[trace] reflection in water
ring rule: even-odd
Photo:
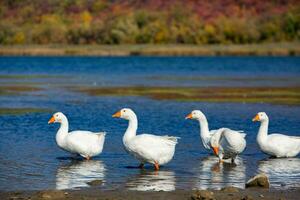
[[[171,191],[175,190],[175,176],[173,171],[146,171],[142,170],[141,173],[134,178],[130,179],[126,184],[129,190],[144,191],[150,191],[148,190],[157,191]]]
[[[60,166],[57,171],[56,178],[56,189],[62,190],[63,189],[68,189],[80,187],[84,187],[88,186],[87,183],[88,182],[95,180],[100,180],[104,181],[105,173],[105,166],[102,161],[96,160],[86,160],[82,161],[72,161],[72,162],[67,164],[67,165]]]
[[[262,172],[267,174],[270,180],[271,185],[276,188],[285,187],[290,188],[295,187],[299,187],[300,185],[300,159],[298,158],[275,158],[273,159],[268,159],[260,161],[259,160],[258,172]]]
[[[197,182],[195,187],[198,189],[219,189],[226,186],[231,186],[240,187],[245,184],[246,175],[245,173],[246,169],[245,164],[244,166],[243,161],[241,158],[237,158],[236,161],[239,164],[234,164],[225,162],[220,164],[217,157],[208,157],[201,160],[199,168],[199,173]]]

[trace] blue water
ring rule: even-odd
[[[76,85],[95,86],[130,86],[134,85],[153,86],[294,86],[300,86],[298,78],[300,74],[300,58],[294,57],[106,57],[102,58],[92,57],[0,57],[0,86],[15,85],[31,85],[43,88],[42,91],[24,93],[16,96],[5,95],[0,96],[0,107],[26,107],[46,108],[53,111],[46,113],[30,113],[22,115],[0,115],[0,190],[70,189],[88,187],[87,182],[98,179],[103,181],[102,189],[159,190],[219,188],[231,185],[243,188],[246,180],[260,171],[265,173],[269,176],[272,188],[295,188],[300,186],[300,158],[282,159],[270,159],[260,151],[256,143],[256,134],[260,125],[251,121],[252,117],[259,111],[266,111],[270,119],[270,132],[280,132],[292,135],[300,135],[300,106],[291,106],[266,104],[183,102],[154,100],[144,97],[96,97],[70,91],[67,87]],[[127,121],[111,118],[112,113],[124,107],[131,107],[136,113],[139,120],[139,133],[153,133],[159,135],[167,134],[181,137],[173,160],[157,173],[148,165],[144,171],[133,167],[140,164],[123,150],[122,137],[127,125]],[[226,163],[219,165],[216,158],[203,148],[199,136],[199,126],[197,122],[184,120],[185,115],[194,109],[201,109],[207,116],[210,128],[228,127],[238,130],[244,130],[247,134],[247,148],[238,160],[237,165]],[[90,161],[72,159],[69,154],[59,149],[55,143],[55,135],[59,124],[50,125],[46,123],[55,111],[63,111],[69,119],[71,130],[107,131],[107,136],[102,154]],[[19,78],[6,76],[19,74]]]
[[[51,83],[63,83],[82,84],[104,86],[125,86],[129,85],[166,86],[230,86],[234,85],[249,86],[267,86],[300,85],[299,77],[300,71],[299,65],[300,61],[300,57],[198,57],[117,57],[113,58],[109,57],[0,57],[0,74],[25,74],[38,75],[43,74],[52,75],[56,77],[63,75],[64,79],[45,80]],[[44,80],[35,80],[39,82]]]

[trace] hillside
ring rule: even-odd
[[[252,0],[204,0],[200,1],[194,0],[130,0],[126,1],[110,0],[13,0],[1,0],[0,5],[0,44],[4,45],[11,44],[135,44],[243,44],[269,42],[276,42],[299,41],[300,37],[300,1],[294,0],[274,0],[270,1]]]

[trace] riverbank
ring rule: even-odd
[[[114,199],[135,200],[142,199],[146,200],[159,199],[174,199],[172,200],[187,199],[195,200],[199,199],[232,200],[252,200],[256,199],[273,200],[285,199],[286,200],[297,200],[300,194],[300,189],[292,190],[276,190],[255,188],[253,189],[245,189],[245,190],[229,187],[222,190],[203,190],[199,191],[193,190],[177,190],[169,192],[159,191],[161,192],[147,191],[144,192],[140,191],[116,190],[108,190],[104,191],[96,187],[95,188],[90,188],[75,190],[54,190],[32,191],[26,191],[4,192],[0,192],[0,199],[4,200],[21,199],[29,199],[33,200],[38,199],[70,199],[79,200],[83,199],[88,200],[93,199],[102,200],[110,200]]]
[[[156,45],[152,44],[142,45],[18,45],[8,46],[10,45],[0,46],[0,55],[29,56],[67,56],[71,55],[82,56],[133,56],[131,55],[167,56],[242,56],[252,55],[259,56],[300,56],[300,42],[290,42],[288,43],[270,43],[258,44],[236,45],[231,44],[229,45],[173,45]]]

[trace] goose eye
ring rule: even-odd
[[[125,112],[125,110],[122,111]]]

